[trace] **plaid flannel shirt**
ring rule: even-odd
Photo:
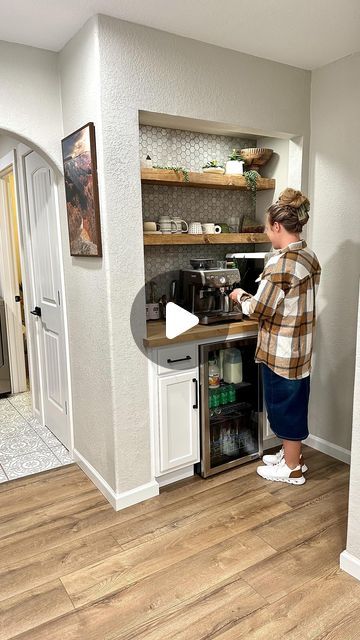
[[[256,294],[252,296],[241,289],[237,299],[241,306],[244,314],[259,321],[259,330],[255,361],[264,363],[280,376],[290,379],[300,379],[310,374],[314,331],[316,318],[315,309],[315,299],[320,279],[321,268],[315,253],[308,248],[304,239],[290,244],[286,247],[275,251],[267,263],[260,277],[260,283]]]

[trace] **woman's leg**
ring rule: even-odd
[[[293,469],[299,465],[301,451],[302,441],[297,441],[283,440],[284,451],[285,455],[285,459],[287,466]]]

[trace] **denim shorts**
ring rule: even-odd
[[[266,365],[262,363],[260,368],[262,368],[265,402],[269,421],[272,431],[281,439],[297,441],[301,441],[307,438],[309,434],[308,427],[308,409],[310,390],[310,375],[300,379],[288,379],[278,375]]]

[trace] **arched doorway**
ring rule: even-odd
[[[12,136],[0,136],[0,222],[6,233],[1,235],[8,239],[3,245],[3,259],[0,263],[0,283],[5,301],[11,386],[15,394],[8,396],[8,401],[26,422],[21,430],[11,429],[11,438],[3,448],[8,452],[11,444],[14,461],[2,458],[0,442],[0,463],[3,472],[11,480],[17,472],[21,475],[57,466],[56,462],[71,461],[68,451],[73,448],[71,421],[65,298],[64,291],[59,214],[58,188],[62,186],[62,176],[51,160],[42,152],[38,152],[36,146]],[[14,187],[14,196],[11,203],[9,197],[9,186],[12,182]],[[24,371],[25,381],[29,391],[24,391]],[[35,434],[31,433],[28,427],[34,430]],[[21,332],[27,337],[24,341]]]

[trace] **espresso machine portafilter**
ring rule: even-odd
[[[242,320],[242,313],[240,307],[228,297],[231,292],[240,281],[240,274],[238,269],[220,269],[214,268],[212,269],[184,269],[180,271],[180,280],[182,292],[183,306],[189,311],[199,317],[199,324],[209,324],[223,322],[238,321]]]

